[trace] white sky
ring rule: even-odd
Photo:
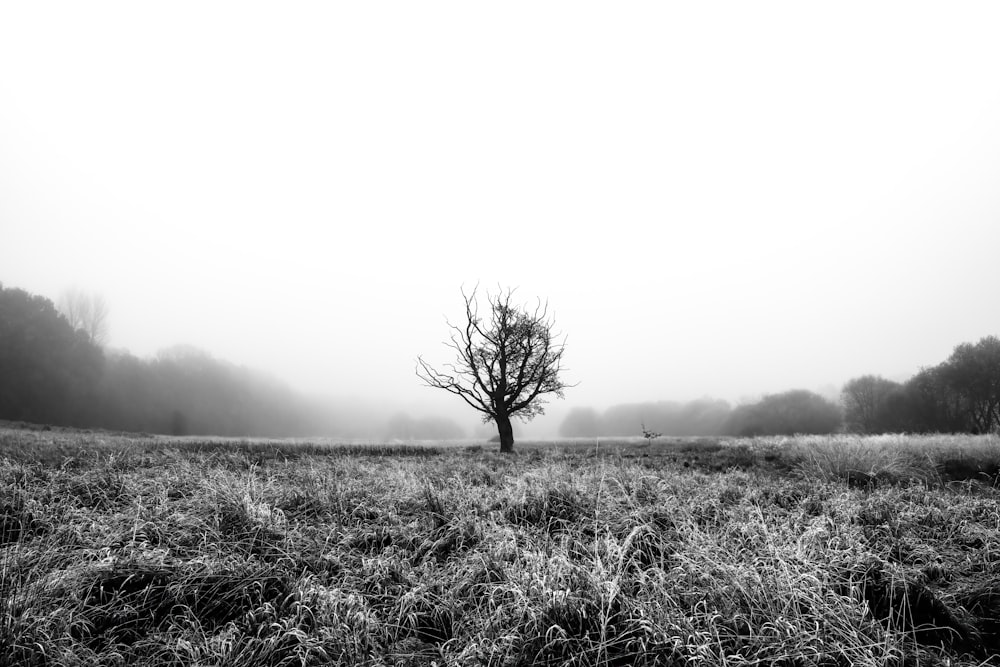
[[[4,3],[0,8],[0,282],[55,298],[69,285],[103,293],[111,307],[111,344],[145,356],[182,341],[279,376],[302,390],[449,407],[459,400],[421,387],[413,372],[415,356],[446,362],[444,317],[461,316],[460,286],[517,286],[524,299],[547,298],[567,341],[568,406],[713,396],[731,400],[794,388],[827,389],[865,372],[903,378],[947,357],[954,345],[1000,332],[1000,3],[570,2],[149,3]]]

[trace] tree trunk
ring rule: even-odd
[[[511,453],[514,449],[514,441],[512,424],[509,417],[505,415],[499,415],[494,418],[498,428],[500,439],[500,453]]]

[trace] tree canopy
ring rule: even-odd
[[[962,343],[956,346],[950,357],[938,365],[922,369],[905,383],[896,383],[873,376],[864,376],[852,379],[845,385],[843,397],[849,429],[867,433],[890,432],[955,432],[986,433],[1000,431],[1000,338],[987,336],[974,343]]]
[[[51,301],[19,289],[4,288],[0,283],[0,418],[55,424],[73,424],[83,419],[92,406],[94,388],[102,372],[103,358],[101,350],[91,342],[85,333],[76,331],[59,313]]]

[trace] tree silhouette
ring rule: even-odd
[[[84,331],[91,343],[103,347],[108,340],[108,319],[109,309],[106,301],[102,295],[96,293],[88,294],[76,288],[72,288],[63,292],[60,297],[58,307],[60,312],[67,320],[75,331]]]
[[[501,452],[512,452],[514,444],[511,418],[516,417],[526,422],[543,412],[543,396],[551,393],[561,398],[567,386],[560,377],[565,343],[557,341],[553,321],[549,318],[547,304],[540,303],[532,310],[512,304],[513,289],[487,296],[489,316],[486,320],[479,316],[476,290],[470,294],[462,293],[465,304],[465,321],[464,326],[448,325],[453,330],[448,345],[457,355],[455,363],[447,364],[441,372],[419,357],[416,372],[427,386],[442,389],[460,397],[470,406],[483,414],[483,422],[495,421],[499,432]]]
[[[887,413],[887,405],[891,396],[903,388],[900,384],[876,375],[866,375],[849,380],[840,393],[845,411],[845,420],[849,428],[865,433],[885,432],[891,423],[891,415]]]
[[[986,336],[975,344],[965,343],[956,346],[952,355],[941,366],[943,379],[962,399],[962,406],[969,430],[980,433],[987,433],[1000,429],[1000,339],[994,336]]]

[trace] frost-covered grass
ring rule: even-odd
[[[513,457],[457,446],[175,440],[121,435],[36,432],[0,430],[0,656],[10,665],[675,665],[1000,665],[1000,491],[981,469],[996,461],[996,438],[800,438],[716,441],[623,442],[602,451],[584,443],[526,447]],[[959,470],[977,471],[964,482],[953,482]]]
[[[830,481],[837,480],[860,486],[887,482],[894,483],[913,481],[936,485],[952,482],[974,482],[994,486],[1000,474],[1000,437],[994,434],[980,436],[958,435],[931,435],[919,436],[894,434],[890,435],[860,436],[844,435],[759,438],[728,443],[733,446],[745,446],[760,452],[766,452],[789,463],[798,473],[809,478]]]

